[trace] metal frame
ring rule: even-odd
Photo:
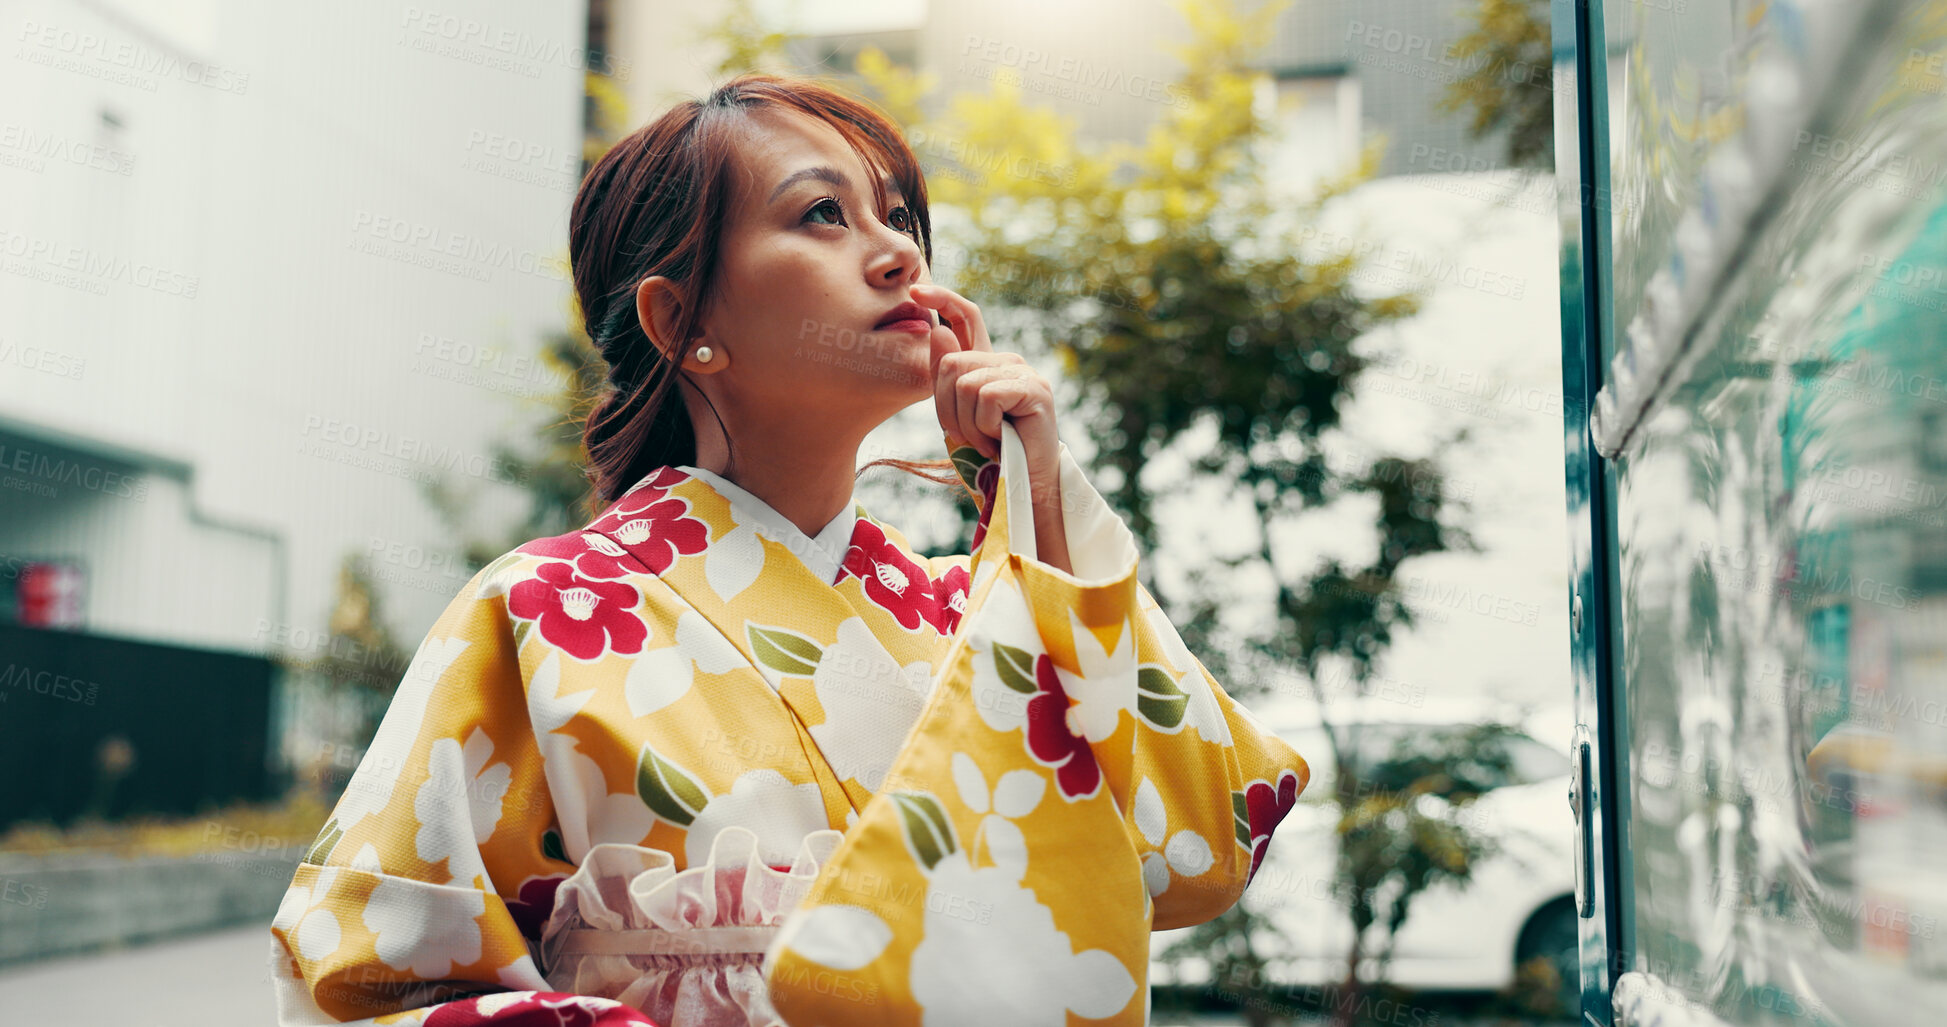
[[[1590,773],[1577,775],[1575,805],[1581,849],[1579,856],[1582,1022],[1603,1027],[1613,1024],[1612,988],[1633,950],[1628,861],[1627,722],[1613,655],[1620,634],[1616,610],[1615,471],[1593,447],[1588,415],[1600,390],[1611,338],[1611,240],[1606,57],[1602,0],[1551,0],[1551,18],[1557,66],[1573,61],[1572,86],[1558,71],[1556,104],[1574,103],[1574,168],[1558,170],[1558,187],[1579,212],[1580,238],[1562,238],[1562,348],[1565,469],[1570,524],[1571,660],[1578,723],[1571,759]]]

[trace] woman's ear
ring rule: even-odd
[[[684,348],[675,337],[685,301],[680,289],[668,277],[656,275],[645,278],[636,289],[636,306],[639,319],[651,341],[667,359]],[[721,347],[712,348],[708,361],[698,361],[698,347],[689,347],[681,369],[695,373],[715,373],[728,365],[728,354],[721,352]]]
[[[639,283],[635,296],[636,308],[639,320],[651,342],[668,359],[674,348],[675,327],[681,316],[683,299],[674,282],[663,275],[648,276]]]

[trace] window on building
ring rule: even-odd
[[[1359,84],[1356,78],[1341,71],[1263,76],[1258,80],[1258,114],[1273,121],[1277,132],[1266,153],[1266,171],[1274,180],[1304,192],[1320,179],[1343,173],[1356,163],[1361,145]]]

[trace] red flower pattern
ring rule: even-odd
[[[900,625],[907,630],[917,630],[923,621],[940,628],[942,608],[940,600],[934,593],[934,582],[901,548],[890,541],[879,526],[866,518],[859,518],[842,566],[841,581],[846,576],[859,577],[865,594],[870,601],[891,613]]]
[[[1247,881],[1254,876],[1267,851],[1273,831],[1296,805],[1299,788],[1299,779],[1295,772],[1286,769],[1280,776],[1275,787],[1269,782],[1261,780],[1250,782],[1245,791],[1245,800],[1252,843],[1252,862]]]
[[[676,497],[662,496],[653,502],[632,510],[619,506],[590,525],[591,530],[611,537],[639,557],[651,573],[660,575],[674,563],[677,556],[701,553],[709,543],[709,527],[701,520],[690,515],[689,501]]]
[[[509,610],[515,617],[536,622],[544,640],[581,660],[595,660],[607,650],[626,655],[640,652],[649,631],[635,609],[641,597],[636,588],[620,582],[594,580],[578,574],[572,564],[558,561],[541,564],[531,578],[516,583],[509,592]]]
[[[543,877],[530,877],[521,884],[516,898],[506,901],[505,905],[524,937],[539,941],[546,922],[552,913],[558,888],[566,879],[565,874]]]
[[[942,634],[950,635],[955,631],[966,610],[969,598],[970,578],[968,570],[961,566],[954,566],[933,582],[932,591],[938,602],[938,618],[934,624]]]
[[[636,560],[614,540],[595,531],[579,530],[561,535],[536,539],[517,547],[518,552],[571,561],[577,573],[585,577],[605,580],[623,577],[634,570]]]
[[[1101,771],[1092,750],[1086,740],[1073,731],[1069,722],[1070,701],[1048,655],[1042,653],[1036,657],[1035,673],[1038,690],[1027,701],[1025,734],[1030,755],[1042,764],[1056,768],[1057,788],[1066,800],[1091,797],[1098,791],[1101,781]]]
[[[674,468],[665,466],[644,477],[625,491],[605,513],[626,519],[638,515],[644,509],[664,499],[670,488],[689,479],[689,475]]]
[[[426,1018],[424,1027],[584,1027],[620,1027],[624,1025],[657,1026],[646,1015],[631,1007],[610,999],[566,993],[534,991],[479,996],[447,1002],[434,1009]],[[489,1003],[490,1013],[479,1008],[482,1001]]]

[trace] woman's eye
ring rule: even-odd
[[[821,211],[828,211],[835,217],[835,221],[819,223],[844,224],[843,211],[841,206],[836,199],[832,198],[823,199],[807,212],[808,219],[816,215]]]
[[[806,212],[806,220],[824,224],[845,225],[843,206],[836,197],[829,197],[821,200]],[[910,208],[904,205],[898,205],[889,212],[886,223],[897,231],[918,237],[918,218]]]

